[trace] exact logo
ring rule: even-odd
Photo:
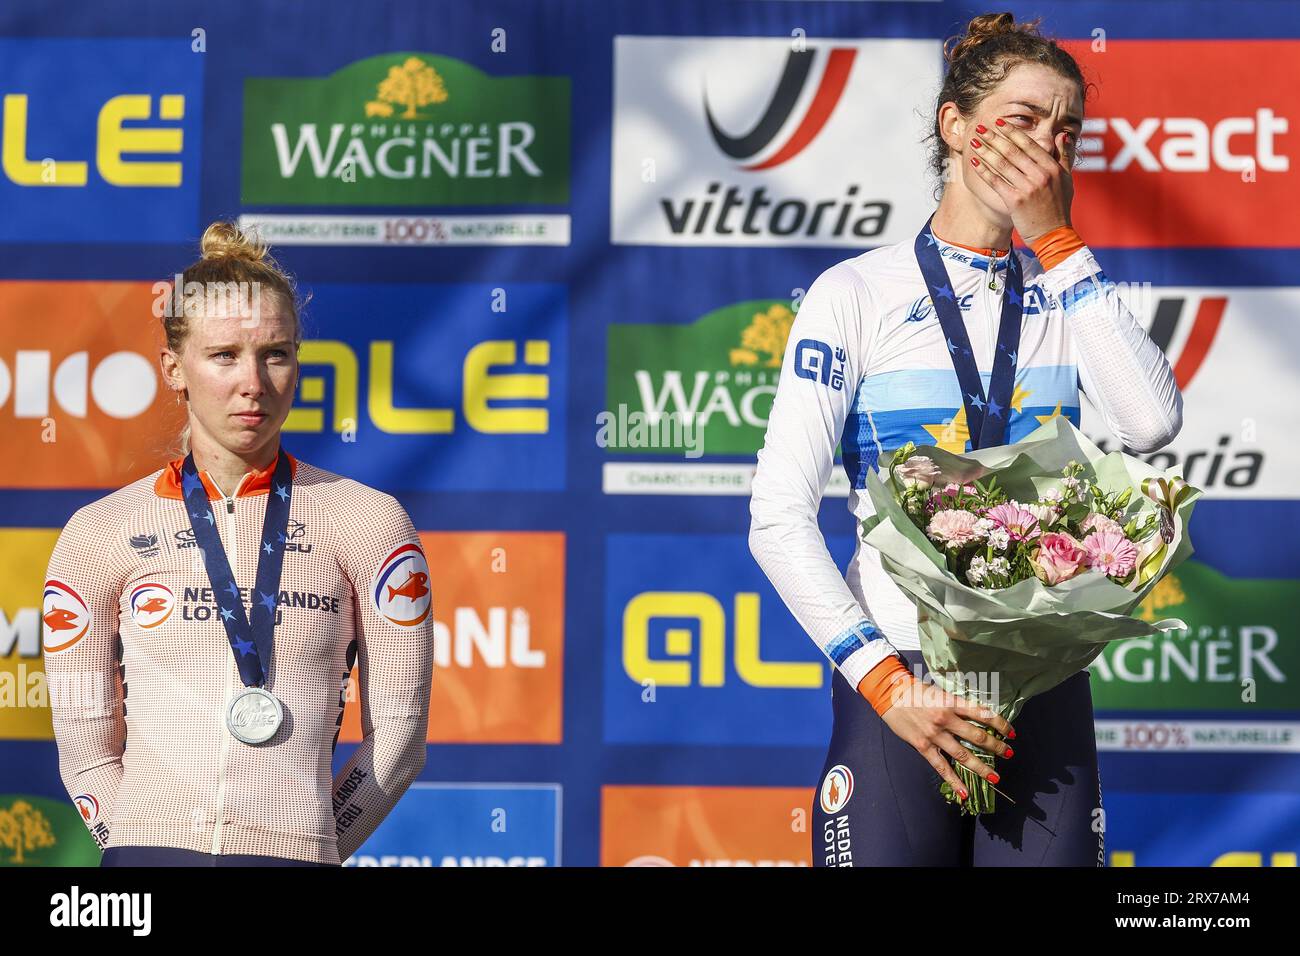
[[[426,559],[419,545],[409,542],[396,549],[382,562],[372,581],[371,593],[374,604],[380,615],[394,625],[400,627],[415,627],[429,616],[432,605],[431,591],[428,585],[429,575]]]
[[[854,780],[851,770],[845,765],[836,765],[828,771],[823,781],[820,792],[820,802],[822,810],[828,814],[835,814],[845,807],[852,795],[854,784]]]
[[[175,606],[175,600],[173,592],[163,585],[149,582],[136,586],[131,592],[129,601],[130,615],[138,626],[144,629],[151,629],[159,626],[167,620]]]
[[[44,623],[43,634],[44,653],[49,654],[61,652],[73,646],[88,632],[92,617],[85,602],[70,586],[55,580],[47,580],[44,587],[42,619]]]

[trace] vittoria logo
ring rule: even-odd
[[[824,778],[820,793],[820,801],[822,810],[828,814],[834,814],[840,811],[848,803],[853,791],[854,781],[852,773],[848,767],[843,765],[836,765],[830,769]]]
[[[153,557],[160,553],[157,534],[145,533],[130,536],[129,541],[130,545],[141,558]]]
[[[423,622],[431,613],[432,601],[427,563],[419,544],[409,543],[394,550],[381,564],[372,581],[371,593],[374,604],[381,616],[397,627],[413,627]]]
[[[167,620],[175,606],[174,592],[160,584],[150,582],[138,585],[131,590],[129,601],[129,607],[132,618],[140,628],[151,629],[159,626]]]
[[[683,245],[777,245],[858,246],[893,243],[927,215],[924,182],[927,156],[912,130],[915,110],[924,108],[924,92],[938,80],[939,42],[896,38],[867,40],[740,37],[667,37],[623,36],[615,37],[613,141],[611,156],[611,240],[616,243]]]
[[[792,159],[806,148],[822,130],[844,91],[857,51],[850,47],[837,47],[824,50],[793,50],[789,52],[772,97],[761,116],[748,132],[739,136],[732,136],[723,131],[709,106],[706,91],[704,107],[710,132],[719,149],[730,158],[747,163],[741,168],[752,171],[774,168]],[[821,68],[815,91],[810,98],[804,96],[818,60]],[[790,121],[800,101],[808,104],[798,122],[791,126]],[[788,128],[789,132],[776,149],[770,149],[781,131]],[[762,153],[767,158],[751,162]]]
[[[69,586],[56,580],[47,580],[44,587],[42,618],[44,623],[43,632],[44,653],[49,654],[61,652],[75,645],[89,631],[91,616],[85,601]]]

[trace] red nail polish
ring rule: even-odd
[[[971,142],[974,147],[978,149],[981,145],[980,142],[976,139],[972,139]]]
[[[981,124],[977,124],[977,132],[982,134],[987,132],[986,127]]]
[[[1004,119],[1000,118],[999,118],[995,120],[996,124],[996,125],[1001,126],[1005,125]]]
[[[979,159],[976,157],[971,157],[971,161],[973,165],[978,166],[979,164]]]
[[[1007,758],[1014,757],[1014,751],[1012,748],[1008,747],[1005,752],[1004,756]]]
[[[987,778],[991,784],[997,784],[1000,780],[999,776],[995,773],[990,773]]]
[[[1016,733],[1014,728],[1009,728],[1008,735],[1007,735],[1009,739],[1016,739]]]
[[[968,799],[968,795],[967,791],[963,790],[959,790],[960,795],[962,800],[964,801]]]

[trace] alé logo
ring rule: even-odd
[[[569,202],[569,78],[540,76],[494,77],[460,60],[433,53],[389,53],[357,61],[324,78],[262,78],[245,80],[242,197],[245,203],[287,205],[488,205]]]
[[[615,411],[621,406],[643,414],[652,427],[669,415],[702,431],[705,454],[756,454],[762,444],[786,345],[794,317],[791,300],[748,300],[717,309],[688,324],[611,324],[608,334],[607,408]],[[662,454],[673,449],[639,447],[614,435],[608,446],[609,451]]]
[[[0,38],[0,74],[2,162],[0,166],[0,241],[191,241],[196,216],[204,56],[193,51],[188,37],[171,39]]]

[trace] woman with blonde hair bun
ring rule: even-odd
[[[752,492],[750,550],[792,612],[833,665],[833,732],[813,810],[813,858],[816,865],[1102,865],[1104,851],[1100,788],[1088,671],[1081,672],[1027,703],[1015,726],[926,681],[915,606],[882,568],[879,553],[859,540],[846,577],[840,575],[819,531],[817,514],[839,445],[850,484],[849,508],[859,523],[874,512],[865,481],[885,454],[911,441],[960,453],[1016,442],[1057,414],[1080,426],[1080,393],[1086,393],[1113,433],[1131,450],[1149,453],[1169,443],[1181,428],[1182,398],[1165,356],[1135,320],[1071,223],[1072,173],[1082,127],[1086,83],[1069,53],[1008,12],[974,17],[963,35],[945,42],[947,69],[935,104],[930,165],[943,191],[937,207],[914,238],[871,250],[827,269],[809,289],[792,328]],[[952,760],[980,774],[1007,795],[995,813],[971,817],[942,796],[936,774],[966,798]],[[968,745],[1003,757],[995,773]],[[1012,249],[1013,227],[1032,251]]]
[[[282,447],[281,432],[297,389],[302,331],[296,286],[260,241],[230,222],[216,222],[203,233],[200,258],[179,275],[164,311],[160,364],[164,382],[188,408],[181,458],[74,513],[59,538],[49,565],[43,611],[44,654],[61,775],[91,834],[105,851],[102,865],[338,865],[354,853],[420,772],[425,762],[433,635],[430,575],[417,533],[403,506],[387,494],[298,460]],[[346,702],[359,695],[362,741],[337,774],[330,774]],[[160,547],[138,549],[132,542],[157,538]],[[353,665],[358,666],[358,695],[350,693]]]

